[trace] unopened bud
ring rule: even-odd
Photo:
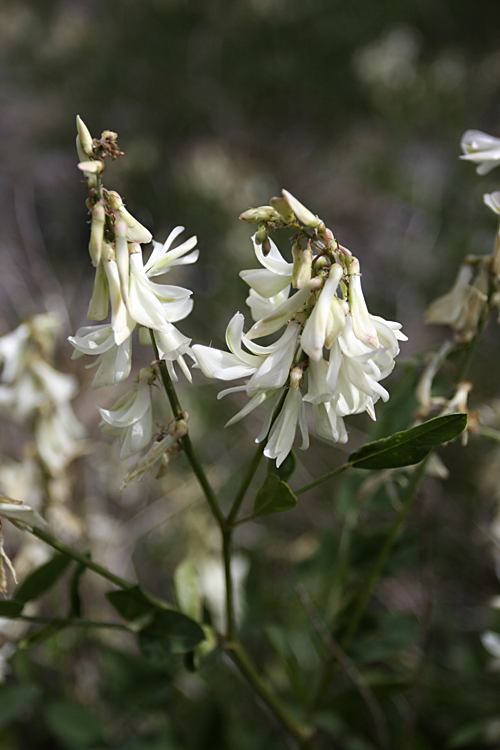
[[[270,221],[275,221],[280,219],[280,217],[276,210],[271,206],[263,206],[256,208],[251,208],[240,214],[239,219],[247,223],[258,223]]]
[[[289,204],[284,198],[280,197],[275,197],[270,200],[270,202],[274,209],[278,212],[285,223],[290,223],[294,221],[295,217],[294,213]]]
[[[84,153],[87,157],[93,157],[93,140],[89,130],[78,114],[76,120],[78,136],[82,149]]]
[[[266,238],[262,244],[262,251],[265,258],[271,251],[271,245],[270,241],[268,237],[266,237]]]
[[[306,248],[302,253],[298,275],[297,280],[297,288],[301,289],[307,285],[311,281],[312,269],[313,253],[310,248]]]
[[[297,289],[297,285],[301,262],[302,254],[302,246],[299,241],[294,243],[292,247],[293,264],[292,273],[292,286]]]
[[[268,238],[268,233],[266,225],[261,225],[258,230],[255,236],[255,240],[256,244],[261,245],[265,242],[264,241]]]
[[[120,282],[120,287],[122,298],[126,303],[128,300],[129,272],[129,251],[126,237],[127,231],[127,224],[123,221],[119,220],[114,227],[116,241],[115,242],[115,256]]]
[[[307,285],[311,292],[314,292],[320,290],[324,285],[324,281],[325,281],[324,277],[316,276],[318,277],[313,278]]]
[[[92,209],[92,213],[91,234],[89,244],[89,250],[93,266],[98,266],[101,259],[103,236],[104,236],[105,216],[105,210],[103,202],[99,201]]]
[[[327,265],[328,265],[330,261],[327,257],[323,255],[318,255],[314,260],[314,267],[319,270],[323,268]]]
[[[123,203],[121,196],[115,191],[109,191],[108,198],[112,209],[116,211],[127,226],[127,240],[131,242],[135,242],[143,244],[151,241],[152,235],[147,228],[146,228],[128,212]]]
[[[310,228],[314,229],[320,226],[322,223],[321,219],[304,206],[290,193],[286,190],[282,190],[283,195],[290,208],[301,223]]]
[[[102,132],[101,137],[101,138],[114,142],[117,140],[118,136],[119,135],[115,132],[110,130],[106,130]]]
[[[78,163],[78,168],[82,171],[86,173],[93,174],[99,174],[105,169],[105,165],[103,161],[99,160],[92,160]]]

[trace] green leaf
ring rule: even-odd
[[[436,446],[449,441],[456,437],[465,429],[467,422],[467,414],[456,413],[433,418],[422,424],[405,431],[396,433],[389,437],[369,443],[353,453],[349,457],[349,462],[358,468],[375,470],[402,467],[418,463],[423,460],[432,449]]]
[[[49,703],[44,712],[44,718],[48,727],[63,747],[69,750],[78,750],[97,746],[102,740],[102,726],[98,716],[83,706],[60,700]]]
[[[7,600],[3,601],[0,601],[0,617],[6,617],[4,618],[14,617],[22,612],[24,605],[22,602],[11,600]]]
[[[146,619],[154,614],[159,608],[137,585],[129,589],[120,590],[106,593],[106,597],[111,604],[119,613],[124,619],[130,621]]]
[[[41,694],[41,690],[37,685],[28,683],[19,685],[4,685],[0,686],[0,730],[8,725],[13,721],[21,717],[31,706]]]
[[[286,482],[290,479],[296,468],[296,457],[292,450],[283,462],[278,468],[276,465],[276,460],[272,459],[268,459],[268,473],[276,474],[282,482]]]
[[[27,649],[37,644],[41,643],[58,634],[62,630],[68,627],[68,621],[61,618],[55,618],[52,621],[34,633],[21,640],[18,645],[19,649]]]
[[[146,644],[152,648],[153,643],[166,654],[185,653],[191,651],[201,642],[205,640],[205,635],[199,624],[182,613],[175,610],[164,610],[157,613],[151,623],[141,631],[139,638],[142,647]]]
[[[296,507],[297,503],[297,498],[288,485],[284,482],[274,473],[269,473],[266,478],[263,485],[257,493],[254,504],[253,515],[257,516],[287,511]]]
[[[14,599],[18,602],[25,603],[39,597],[51,588],[55,584],[65,571],[71,562],[71,558],[59,553],[46,563],[31,573],[21,584],[16,591]]]

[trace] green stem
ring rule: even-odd
[[[227,518],[227,525],[233,525],[235,521],[247,491],[256,472],[260,463],[266,443],[263,440],[259,445],[255,453],[247,472],[244,477],[238,492],[234,499],[233,504]]]
[[[351,463],[347,463],[309,484],[303,487],[298,490],[294,491],[294,495],[299,495],[311,489],[333,477],[339,474],[352,467],[354,465]]]
[[[236,622],[234,604],[234,589],[231,566],[232,544],[232,529],[225,529],[222,533],[225,584],[226,600],[226,630],[227,638],[231,641],[235,640],[236,636]]]
[[[225,518],[221,510],[216,496],[210,484],[202,466],[195,452],[188,433],[180,441],[184,452],[201,487],[214,517],[222,532],[225,527]],[[154,332],[150,328],[150,335],[162,382],[174,416],[177,420],[183,416],[183,412],[165,362],[160,359],[157,345],[154,336]]]
[[[246,678],[254,690],[286,729],[298,742],[301,747],[312,747],[314,735],[314,730],[310,727],[306,725],[300,724],[293,718],[282,703],[255,669],[248,655],[241,644],[234,642],[227,642],[224,647],[230,657],[235,664]]]
[[[136,584],[115,575],[105,568],[94,562],[87,556],[74,550],[53,537],[38,527],[31,528],[33,529],[28,529],[30,533],[43,541],[56,550],[73,559],[87,568],[113,583],[120,588],[125,589],[135,588]]]

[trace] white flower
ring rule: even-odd
[[[123,381],[130,375],[132,359],[131,337],[129,337],[120,345],[116,346],[113,328],[109,325],[100,325],[82,327],[76,333],[74,337],[71,336],[67,338],[74,347],[73,360],[85,355],[97,356],[97,360],[85,367],[90,368],[99,366],[92,383],[92,388],[99,388],[116,384]]]
[[[195,235],[175,248],[171,249],[171,245],[179,235],[184,231],[184,227],[179,226],[174,228],[163,245],[153,240],[153,245],[154,249],[144,267],[145,272],[149,278],[165,273],[175,266],[195,263],[200,255],[198,249],[186,256],[185,254],[193,249],[197,243],[197,239]]]
[[[289,286],[273,297],[266,298],[258,294],[254,289],[250,289],[249,295],[245,301],[250,309],[252,318],[254,321],[258,321],[268,316],[272,313],[284,302],[288,299],[291,287]]]
[[[276,460],[276,465],[279,467],[291,451],[295,436],[297,425],[299,425],[302,437],[302,442],[301,449],[306,450],[309,445],[309,438],[305,410],[305,406],[300,391],[299,387],[290,387],[283,406],[271,429],[271,430],[264,453],[266,457]]]
[[[257,294],[266,299],[274,297],[279,294],[290,285],[292,278],[292,274],[293,264],[286,261],[283,257],[273,241],[269,240],[271,248],[270,252],[265,256],[261,246],[256,241],[256,234],[252,238],[256,257],[264,268],[262,269],[253,269],[241,271],[239,275]]]
[[[313,405],[314,423],[316,434],[320,437],[332,442],[346,443],[348,439],[348,435],[344,423],[343,418],[338,414],[332,402],[321,402]]]
[[[132,333],[136,326],[136,321],[132,318],[126,305],[122,293],[119,272],[112,248],[108,245],[103,245],[103,265],[106,276],[112,314],[111,324],[113,329],[116,345],[121,345]]]
[[[292,322],[277,342],[266,347],[256,344],[243,334],[244,316],[238,312],[231,320],[226,331],[226,339],[230,353],[209,347],[198,345],[193,346],[193,352],[199,367],[207,377],[225,380],[233,380],[251,376],[248,384],[237,389],[246,390],[251,395],[259,391],[266,391],[282,387],[286,382],[295,350],[300,326]],[[242,348],[242,344],[250,351],[248,352]]]
[[[375,347],[379,346],[376,330],[368,311],[362,290],[359,262],[356,258],[352,258],[349,267],[349,306],[352,318],[352,324],[356,337],[365,343]]]
[[[474,162],[478,164],[477,173],[481,175],[487,174],[500,164],[500,139],[489,135],[481,131],[473,130],[469,130],[464,133],[461,142],[461,146],[464,153],[460,158],[466,160]]]
[[[261,320],[257,321],[252,327],[247,334],[247,339],[253,339],[266,336],[276,332],[282,328],[308,301],[312,291],[317,285],[315,280],[305,287],[289,298],[278,307],[270,314]]]
[[[151,368],[145,368],[140,372],[138,380],[127,393],[123,396],[109,410],[98,408],[102,418],[101,427],[104,433],[119,437],[121,449],[120,459],[123,460],[137,453],[147,446],[152,439],[153,423],[151,396],[150,388],[155,376]]]
[[[0,338],[0,360],[3,365],[1,380],[3,383],[12,384],[19,375],[24,366],[24,356],[28,339],[30,334],[29,328],[26,324],[22,324],[16,329]]]
[[[0,496],[0,518],[5,518],[12,522],[16,525],[32,527],[41,526],[45,526],[48,524],[39,513],[31,507],[11,498],[4,496]]]
[[[82,453],[83,447],[82,439],[84,435],[83,427],[74,414],[69,404],[61,403],[55,408],[42,412],[35,426],[35,438],[38,452],[46,468],[52,476],[56,476],[64,471],[70,462]]]
[[[184,357],[187,353],[196,363],[196,360],[189,345],[192,341],[171,324],[168,331],[154,331],[155,340],[157,344],[159,353],[161,359],[165,360],[170,376],[174,382],[178,380],[173,363],[177,361],[182,371],[189,382],[192,382],[192,377]]]
[[[332,305],[343,270],[341,264],[334,264],[331,268],[328,279],[326,280],[323,288],[320,292],[313,310],[304,327],[301,338],[301,345],[303,349],[313,361],[318,362],[321,357],[327,336],[328,324],[332,315],[331,311]]]
[[[191,311],[193,304],[190,299],[191,291],[178,286],[159,284],[150,280],[143,264],[141,251],[130,254],[130,281],[128,307],[131,317],[138,323],[149,328],[161,331],[168,332],[170,323],[184,319]]]

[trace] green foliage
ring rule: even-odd
[[[281,480],[277,474],[273,473],[268,473],[263,485],[256,494],[253,511],[253,516],[258,516],[287,511],[296,507],[297,503],[297,498],[285,482]]]
[[[3,601],[0,601],[0,617],[13,617],[21,613],[24,607],[24,603],[13,600],[7,600]]]
[[[139,636],[140,646],[151,654],[155,648],[162,655],[179,654],[189,652],[205,639],[204,633],[199,624],[185,615],[174,610],[165,610],[156,613],[150,624],[142,630]]]
[[[42,692],[38,685],[26,683],[28,684],[10,685],[0,685],[0,730],[11,722],[25,715],[28,710],[34,707]]]
[[[36,599],[53,587],[66,570],[72,561],[70,558],[62,554],[57,554],[45,564],[30,573],[17,589],[15,593],[15,601],[23,603]]]
[[[58,701],[51,701],[44,707],[44,718],[48,727],[64,748],[68,750],[83,750],[94,747],[102,741],[103,732],[99,716],[80,705],[61,700]]]
[[[132,621],[145,621],[150,619],[158,608],[157,604],[150,600],[137,585],[128,589],[120,590],[106,593],[106,598],[125,620]]]
[[[422,424],[405,431],[397,433],[387,438],[381,439],[367,444],[349,456],[349,461],[358,468],[376,470],[403,467],[418,463],[423,460],[434,447],[451,440],[458,436],[465,429],[467,422],[467,415],[456,413],[433,418]]]

